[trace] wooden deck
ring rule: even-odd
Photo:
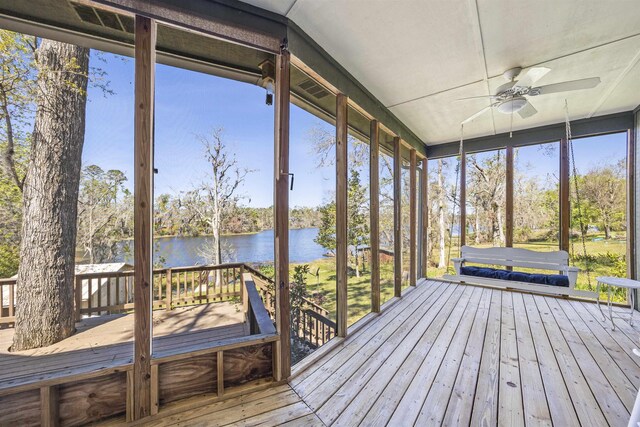
[[[51,346],[33,350],[12,353],[8,351],[13,335],[13,328],[0,329],[0,393],[4,389],[68,375],[87,373],[101,369],[120,366],[131,363],[133,355],[133,314],[126,315],[114,315],[86,318],[77,324],[77,333],[71,337]],[[244,320],[242,311],[234,304],[226,302],[179,308],[170,311],[160,310],[153,312],[154,341],[153,345],[154,357],[159,357],[177,348],[182,349],[228,338],[248,335],[248,328]]]
[[[626,321],[626,310],[615,308],[617,330],[612,331],[609,321],[603,322],[595,304],[471,286],[430,281],[421,283],[404,298],[343,341],[285,385],[179,413],[154,421],[155,425],[303,425],[378,426],[487,425],[626,426],[640,382],[640,358],[634,356],[631,350],[639,344],[640,326],[630,327]]]

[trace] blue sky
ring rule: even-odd
[[[156,65],[155,167],[160,171],[155,177],[155,194],[168,193],[176,194],[191,189],[206,179],[208,167],[198,137],[218,127],[224,127],[228,147],[235,152],[241,167],[253,170],[246,178],[241,193],[249,198],[251,206],[262,207],[271,206],[273,198],[273,106],[265,105],[265,90],[256,86],[163,65]],[[133,183],[133,94],[134,71],[132,59],[101,52],[102,62],[92,55],[92,65],[98,66],[108,73],[109,87],[114,91],[114,95],[105,95],[99,88],[91,87],[88,94],[87,117],[83,165],[96,164],[104,169],[121,169],[129,179],[127,185],[131,190]],[[295,174],[295,186],[290,195],[290,206],[316,206],[335,188],[334,167],[318,168],[313,157],[309,132],[314,126],[333,127],[299,108],[292,106],[290,142],[291,148],[290,170]]]
[[[273,197],[273,107],[265,105],[265,90],[256,86],[158,64],[156,68],[156,95],[155,166],[160,170],[155,179],[155,194],[168,193],[176,194],[191,189],[206,179],[208,169],[197,136],[206,134],[216,127],[224,127],[227,144],[236,154],[241,165],[253,171],[247,177],[241,193],[249,198],[244,203],[257,207],[271,206]],[[127,176],[129,189],[133,184],[133,88],[134,76],[133,59],[101,52],[99,61],[94,52],[91,63],[107,72],[107,79],[114,95],[105,95],[98,87],[90,87],[88,97],[85,145],[83,155],[83,165],[96,164],[104,169],[121,169]],[[333,127],[299,108],[292,105],[290,139],[290,169],[295,175],[294,189],[290,194],[290,206],[317,206],[333,194],[335,187],[335,170],[333,166],[318,168],[311,149],[310,130],[315,126],[325,127],[332,132]],[[580,174],[600,164],[613,162],[626,156],[626,133],[575,140],[576,164]],[[535,146],[521,149],[518,164],[531,176],[545,177],[549,174],[557,174],[557,151],[551,158]],[[431,173],[435,172],[435,164],[431,164]],[[366,167],[361,176],[366,180]]]

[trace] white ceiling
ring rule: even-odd
[[[505,70],[514,67],[546,66],[552,69],[535,86],[597,76],[602,82],[594,89],[534,97],[530,100],[539,113],[526,119],[507,115],[492,111],[465,125],[465,138],[480,136],[539,126],[564,121],[564,104],[567,99],[571,120],[635,109],[640,103],[640,3],[636,0],[320,0],[243,0],[248,3],[287,16],[304,30],[427,144],[436,144],[459,139],[461,121],[488,105],[488,100],[455,101],[459,98],[494,94],[497,87],[507,81],[501,76]]]

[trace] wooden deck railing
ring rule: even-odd
[[[16,279],[0,279],[0,327],[4,324],[12,324],[15,320],[15,300],[16,294],[15,289]]]
[[[153,308],[170,310],[176,307],[214,302],[225,301],[242,298],[245,304],[245,289],[250,301],[256,302],[258,296],[262,299],[265,311],[275,321],[275,286],[273,280],[256,269],[243,263],[229,263],[216,265],[164,268],[154,270],[153,297]],[[84,316],[124,313],[134,310],[133,291],[134,271],[120,271],[118,272],[78,274],[75,278],[75,303],[77,321]],[[308,299],[304,299],[302,307],[294,318],[299,319],[294,326],[298,338],[313,346],[321,346],[335,336],[336,324],[329,317],[329,311]],[[0,279],[0,326],[12,325],[15,321],[16,291],[16,279]],[[252,279],[250,285],[251,289],[245,288],[247,276],[244,273],[249,273]]]
[[[298,309],[299,313],[292,317],[297,320],[292,329],[296,333],[297,337],[311,346],[318,347],[324,344],[335,336],[336,332],[336,323],[329,318],[329,312],[321,306],[304,297],[302,308]],[[275,287],[273,280],[252,267],[245,265],[245,270],[249,272],[256,280],[257,289],[261,295],[267,310],[272,319],[275,319],[275,297],[274,293]]]
[[[218,265],[154,269],[153,298],[153,309],[170,309],[181,306],[230,300],[241,297],[243,276],[245,265],[241,263],[231,263]],[[77,321],[84,315],[99,315],[125,313],[133,310],[134,271],[108,272],[80,274],[75,276],[74,294]],[[16,279],[0,279],[0,325],[8,326],[15,322],[16,293]]]

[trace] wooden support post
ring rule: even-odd
[[[151,385],[151,415],[156,415],[159,411],[159,365],[155,364],[157,365],[152,365],[151,370],[151,379],[150,377]]]
[[[57,386],[45,386],[40,389],[41,427],[55,427],[59,425],[59,414],[58,391]]]
[[[134,421],[134,393],[134,387],[133,370],[127,370],[126,375],[126,395],[125,397],[126,401],[125,418],[126,422],[130,422]]]
[[[514,151],[513,146],[510,145],[506,147],[506,187],[505,185],[506,193],[506,213],[505,211],[506,219],[506,224],[505,247],[513,247],[513,241],[514,223],[513,219],[514,209]]]
[[[560,154],[559,159],[560,163],[559,168],[560,177],[559,181],[559,216],[560,214],[559,222],[560,226],[559,235],[559,248],[568,252],[570,245],[570,171],[569,148],[568,142],[566,138],[562,138],[560,142]]]
[[[466,151],[461,152],[460,165],[460,195],[459,199],[460,225],[460,233],[459,241],[460,239],[459,247],[466,245],[466,233],[467,229],[466,224]]]
[[[280,339],[276,345],[274,377],[277,381],[288,378],[291,372],[290,329],[289,262],[289,141],[290,103],[290,53],[284,48],[276,58],[275,122],[274,149],[275,166],[274,205],[274,240],[275,260],[276,326]]]
[[[336,98],[336,314],[337,336],[346,338],[347,324],[347,264],[348,258],[347,225],[347,182],[348,167],[347,163],[348,141],[348,98],[342,94],[338,94]]]
[[[409,282],[411,286],[415,286],[417,281],[417,201],[417,154],[415,149],[411,149],[410,152],[410,194],[409,199],[410,215],[409,219],[410,223],[409,232],[410,230],[410,271]]]
[[[635,243],[636,231],[636,174],[635,166],[636,160],[636,139],[634,129],[629,129],[627,136],[627,186],[626,190],[627,196],[627,277],[634,279],[637,277],[636,266],[636,247]]]
[[[402,168],[401,147],[401,143],[400,138],[394,136],[393,143],[394,148],[393,177],[394,211],[394,297],[401,297],[402,279],[402,224],[401,197],[402,193],[401,188],[401,172]]]
[[[218,351],[216,356],[217,368],[217,393],[218,397],[222,397],[224,394],[224,351]]]
[[[134,350],[133,373],[133,419],[137,420],[151,415],[151,375],[152,333],[151,310],[153,274],[153,210],[153,181],[154,85],[156,24],[154,20],[136,15],[135,22],[135,110],[134,135],[135,144],[134,165],[134,263],[135,267],[134,278]]]
[[[421,273],[423,277],[427,277],[428,268],[429,242],[428,229],[429,231],[429,210],[428,187],[428,159],[424,158],[422,161],[421,175],[420,173],[421,183],[420,187],[421,191],[421,212],[422,216],[421,239],[421,244],[422,248],[421,253]]]
[[[371,273],[371,311],[376,313],[380,312],[380,260],[379,251],[380,247],[379,224],[379,131],[379,125],[376,120],[372,120],[370,124],[370,223],[370,253],[371,259],[370,263]]]

